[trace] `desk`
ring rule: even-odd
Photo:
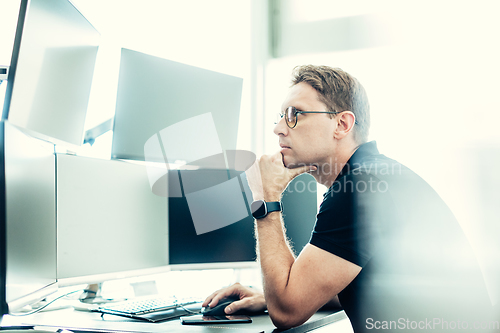
[[[185,333],[194,332],[198,333],[217,332],[230,332],[236,330],[244,332],[265,333],[272,333],[275,329],[268,315],[252,316],[253,322],[248,324],[204,325],[181,325],[179,319],[175,319],[159,323],[149,323],[116,316],[106,315],[102,319],[100,314],[73,310],[74,309],[61,309],[63,310],[50,311],[23,317],[4,316],[2,323],[3,326],[17,325],[21,324],[50,327],[64,328],[77,332],[87,332],[91,331],[98,332],[149,332],[153,333],[164,332],[180,332]],[[286,330],[286,332],[295,333],[300,333],[310,331],[326,325],[334,325],[342,323],[343,328],[348,320],[343,311],[336,312],[320,311],[311,317],[307,322],[300,326]]]

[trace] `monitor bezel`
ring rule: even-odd
[[[11,110],[12,95],[14,90],[19,59],[20,54],[22,47],[23,36],[27,19],[29,15],[29,9],[33,0],[21,0],[19,12],[13,46],[12,54],[10,64],[7,75],[6,85],[3,103],[3,107],[1,116],[1,120],[8,121]],[[68,151],[73,153],[79,150],[84,140],[84,127],[82,123],[81,132],[81,140],[78,144],[27,128],[22,127],[12,124],[29,135],[50,143],[61,146],[66,147]],[[96,33],[100,36],[100,32],[96,28],[77,7],[71,0],[63,0],[66,2],[88,23],[90,27],[94,29]]]
[[[5,169],[5,161],[4,132],[5,134],[3,120],[0,124],[0,205],[2,213],[0,217],[0,322],[4,314],[8,314],[9,310],[6,300],[6,247],[7,249],[6,240],[6,192]]]
[[[11,61],[8,73],[6,90],[5,93],[3,109],[2,114],[2,120],[7,120],[9,115],[12,96],[13,89],[15,81],[17,67],[21,45],[22,37],[24,29],[28,4],[29,0],[21,0],[16,30],[12,54]]]
[[[64,278],[58,278],[58,285],[60,288],[87,284],[94,284],[140,277],[144,277],[167,273],[173,271],[195,271],[200,270],[243,269],[260,269],[260,264],[256,261],[243,261],[239,262],[224,262],[202,263],[176,264],[134,270],[99,274]]]
[[[57,279],[59,287],[66,287],[87,284],[94,284],[127,279],[152,275],[167,273],[171,271],[170,265],[161,266],[127,271],[120,271],[108,273],[95,274],[91,275],[86,275],[62,278]]]
[[[202,263],[175,264],[170,265],[171,271],[202,270],[208,270],[231,269],[257,269],[261,267],[257,261],[242,261],[240,262],[224,262]]]

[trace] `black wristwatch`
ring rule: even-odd
[[[252,202],[251,206],[252,216],[256,219],[260,219],[265,217],[271,212],[278,211],[282,211],[282,206],[280,202],[266,202],[263,200],[259,200]]]

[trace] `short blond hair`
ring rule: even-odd
[[[359,144],[367,142],[370,124],[370,119],[369,104],[366,92],[364,88],[357,79],[341,69],[324,66],[304,65],[295,67],[292,74],[292,86],[302,82],[309,84],[319,93],[320,101],[326,105],[329,111],[336,112],[344,111],[348,110],[353,112],[356,118],[356,124],[354,127],[354,139]]]

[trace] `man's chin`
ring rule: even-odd
[[[312,165],[312,164],[296,162],[291,160],[290,158],[286,158],[285,156],[282,156],[283,165],[287,168],[289,169],[293,169],[301,167],[308,165]]]
[[[282,153],[282,158],[283,166],[284,164],[285,168],[291,169],[294,168],[289,166],[294,164],[289,161],[289,158],[286,158]]]

